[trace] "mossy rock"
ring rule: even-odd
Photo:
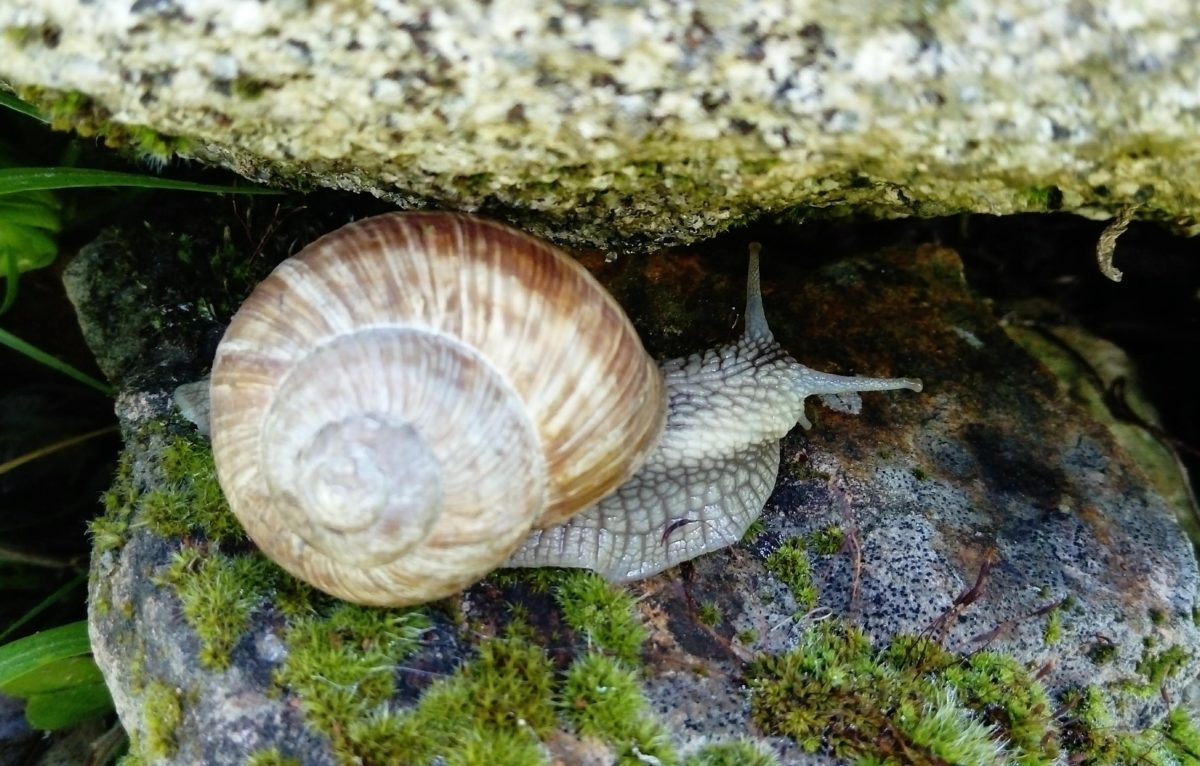
[[[1200,636],[1193,614],[1198,576],[1194,554],[1168,510],[1105,431],[1060,394],[1054,377],[1012,343],[964,282],[956,254],[938,246],[891,250],[808,266],[766,261],[765,302],[776,336],[812,366],[845,372],[919,374],[928,386],[921,396],[868,395],[858,417],[810,403],[814,429],[785,438],[780,479],[757,528],[739,545],[630,586],[612,587],[585,573],[551,570],[501,571],[453,598],[412,609],[373,609],[340,603],[287,576],[246,541],[218,493],[207,443],[173,407],[173,386],[203,374],[224,317],[213,296],[250,288],[202,279],[212,264],[178,257],[178,235],[111,232],[76,258],[66,276],[86,326],[115,328],[104,308],[130,279],[170,303],[148,301],[118,324],[131,332],[102,365],[123,387],[117,403],[127,445],[122,470],[95,525],[90,615],[96,655],[134,745],[134,762],[375,763],[395,758],[453,763],[543,762],[812,763],[855,757],[870,763],[942,763],[968,752],[947,750],[946,731],[970,731],[969,753],[1041,763],[1060,755],[1121,754],[1152,743],[1174,757],[1190,751],[1194,730],[1171,706],[1196,670]],[[693,251],[608,262],[593,252],[581,258],[618,295],[655,354],[677,354],[726,340],[731,334],[728,307],[741,304],[744,249],[723,243],[724,253]],[[882,735],[871,744],[837,729],[836,712],[850,705]],[[315,204],[296,227],[312,227],[328,213]],[[210,252],[199,229],[191,246]],[[305,241],[284,229],[281,242]]]

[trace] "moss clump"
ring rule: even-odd
[[[563,681],[561,704],[565,715],[581,735],[599,737],[618,749],[618,763],[637,763],[653,757],[663,764],[676,762],[669,739],[661,724],[648,715],[636,672],[610,656],[596,652],[589,652],[574,662],[568,670]]]
[[[541,741],[566,718],[583,734],[600,737],[613,746],[619,763],[642,763],[649,756],[668,766],[678,762],[663,726],[647,712],[635,665],[618,655],[637,660],[644,635],[634,600],[627,592],[612,587],[588,572],[565,572],[555,593],[572,628],[588,637],[590,649],[575,660],[559,681],[546,652],[531,639],[534,633],[520,618],[510,622],[506,635],[481,642],[478,656],[460,666],[451,676],[431,684],[412,709],[397,712],[383,699],[383,689],[363,685],[378,661],[369,661],[355,673],[357,693],[352,700],[328,699],[336,691],[325,689],[309,691],[296,685],[316,685],[326,671],[309,660],[288,671],[296,678],[287,685],[296,691],[312,720],[324,720],[322,727],[334,741],[336,757],[345,762],[390,762],[402,755],[406,763],[487,764],[546,764],[551,760]],[[331,685],[326,679],[323,687],[346,685],[348,676]],[[312,642],[300,641],[302,654],[311,653],[305,647]],[[294,655],[297,651],[296,641],[289,639]]]
[[[155,464],[147,467],[153,474],[154,489],[142,492],[133,477],[131,456],[126,452],[120,460],[114,482],[103,498],[105,513],[89,524],[95,551],[99,553],[119,549],[127,540],[132,526],[147,526],[158,535],[171,538],[194,538],[224,544],[238,544],[246,541],[244,530],[230,510],[218,483],[209,445],[197,436],[169,436],[152,431],[147,436],[165,439]]]
[[[1185,666],[1191,657],[1190,652],[1178,645],[1174,645],[1158,653],[1153,652],[1151,647],[1147,646],[1135,668],[1137,672],[1143,675],[1146,679],[1145,687],[1148,693],[1157,693],[1163,682],[1169,678],[1175,676],[1181,668]]]
[[[197,546],[189,545],[177,552],[160,578],[159,583],[173,585],[181,602],[184,619],[197,635],[201,646],[199,658],[206,667],[219,670],[229,666],[231,652],[249,624],[251,612],[265,596],[265,592],[246,584],[263,582],[263,570],[272,565],[257,554],[226,555],[214,550],[206,552]]]
[[[490,575],[488,579],[491,583],[501,588],[524,587],[537,594],[548,594],[564,580],[570,576],[572,570],[549,567],[543,568],[514,568],[497,570]]]
[[[863,762],[930,764],[949,763],[998,764],[1009,760],[1029,766],[1054,763],[1059,753],[1049,704],[1043,690],[1011,659],[984,651],[963,660],[924,638],[900,637],[878,653],[860,630],[826,622],[808,632],[799,647],[783,656],[758,659],[749,671],[753,720],[766,731],[791,736],[808,752],[822,750],[842,759],[879,759]]]
[[[259,751],[251,755],[245,762],[245,766],[301,766],[301,761],[297,758],[283,755],[277,748],[270,748],[270,749]]]
[[[147,686],[143,704],[144,736],[139,740],[140,752],[144,759],[152,763],[168,758],[174,754],[176,747],[176,731],[182,720],[182,708],[179,691],[160,681],[156,681]]]
[[[424,613],[416,610],[367,608],[339,602],[326,614],[312,614],[292,621],[285,638],[290,651],[284,663],[275,673],[275,682],[295,693],[309,721],[332,738],[335,753],[348,757],[354,754],[345,729],[347,722],[365,718],[385,704],[394,692],[393,667],[416,649],[418,639],[429,623]]]
[[[777,766],[778,761],[774,754],[761,749],[748,739],[739,739],[731,741],[706,745],[684,759],[683,766]]]
[[[589,644],[607,652],[633,668],[639,665],[640,650],[646,634],[638,616],[636,602],[627,590],[610,585],[594,573],[587,571],[573,571],[563,579],[555,590],[555,597],[568,624],[577,632],[585,636]]]
[[[806,611],[811,609],[817,604],[818,592],[812,576],[811,567],[804,538],[795,537],[786,541],[766,558],[765,565],[768,570],[788,586],[801,609]]]
[[[459,744],[447,753],[444,760],[445,766],[495,766],[500,763],[509,766],[542,766],[549,762],[545,751],[536,740],[522,732],[505,729],[492,730],[484,729],[470,729],[465,734]]]
[[[88,528],[93,540],[93,546],[96,554],[117,550],[122,547],[128,538],[129,525],[139,494],[132,475],[132,458],[130,452],[123,452],[118,462],[113,482],[102,498],[104,513],[89,522]]]
[[[82,138],[100,137],[109,148],[128,148],[145,161],[155,165],[166,165],[176,154],[189,152],[193,144],[188,138],[166,135],[144,125],[126,124],[113,121],[111,113],[88,96],[77,91],[60,91],[33,86],[18,89],[19,97],[39,110],[53,129],[63,131],[73,130]]]
[[[1060,642],[1063,635],[1061,616],[1061,608],[1056,607],[1050,611],[1047,615],[1046,623],[1043,630],[1043,638],[1046,644],[1051,646]]]
[[[842,529],[835,525],[830,525],[812,534],[811,540],[812,550],[819,555],[834,555],[840,551],[844,542],[845,535]]]
[[[469,690],[472,703],[472,719],[485,727],[528,727],[540,734],[546,734],[554,725],[556,720],[552,702],[554,686],[552,665],[541,648],[525,640],[517,638],[501,638],[488,641],[481,646],[478,658],[463,668],[460,675],[464,690]]]
[[[979,652],[967,657],[951,654],[926,638],[899,635],[883,650],[875,650],[859,630],[828,622],[809,630],[800,646],[785,655],[757,660],[748,672],[753,720],[764,730],[793,737],[807,752],[819,751],[860,764],[995,764],[1033,766],[1065,762],[1095,764],[1200,764],[1200,730],[1182,709],[1173,710],[1158,727],[1134,734],[1117,732],[1106,696],[1095,688],[1069,691],[1053,704],[1041,684],[1013,658],[993,652]]]
[[[745,545],[753,542],[765,531],[766,527],[765,523],[760,516],[749,525],[739,541],[740,544]]]
[[[698,607],[698,618],[701,623],[710,627],[719,624],[723,618],[721,611],[715,602],[705,602]]]
[[[1108,641],[1099,641],[1087,650],[1086,655],[1090,661],[1097,665],[1102,665],[1111,661],[1116,655],[1116,646]]]
[[[173,538],[196,536],[219,543],[238,543],[246,540],[244,530],[231,511],[218,483],[210,446],[195,437],[172,437],[160,452],[161,479],[154,489],[141,496],[139,520],[161,536]]]
[[[643,716],[646,709],[636,673],[619,662],[603,654],[590,652],[575,661],[566,673],[563,685],[563,708],[567,717],[581,734],[600,737],[607,740],[619,740],[628,737],[633,724]]]
[[[539,764],[547,762],[538,738],[548,733],[555,725],[553,668],[541,648],[521,638],[505,637],[483,643],[478,658],[461,666],[452,676],[435,683],[425,691],[416,707],[400,714],[376,703],[368,715],[351,719],[338,753],[347,760],[359,759],[369,763],[394,761],[400,753],[410,763],[426,763],[438,756],[447,763],[476,764],[492,763]],[[495,753],[495,761],[486,760],[487,753]]]
[[[1069,691],[1062,696],[1061,707],[1070,713],[1063,718],[1063,742],[1067,750],[1075,755],[1072,761],[1100,766],[1132,764],[1149,764],[1153,766],[1197,766],[1200,762],[1200,728],[1182,707],[1172,709],[1159,725],[1140,732],[1121,732],[1115,728],[1111,708],[1104,695],[1095,686]]]

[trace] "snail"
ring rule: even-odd
[[[762,312],[756,248],[751,252],[744,333],[736,343],[658,365],[651,359],[621,307],[581,265],[548,243],[498,223],[458,213],[391,213],[358,221],[322,237],[277,267],[237,311],[219,345],[207,389],[208,421],[218,478],[230,505],[255,544],[290,573],[342,599],[376,605],[408,605],[451,595],[503,566],[585,567],[614,582],[637,579],[737,541],[761,511],[776,481],[780,438],[798,422],[806,428],[805,397],[904,388],[920,392],[920,380],[830,376],[797,363],[775,342]]]

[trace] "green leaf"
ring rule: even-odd
[[[19,688],[21,679],[26,676],[61,660],[91,654],[86,621],[80,621],[33,634],[0,647],[0,691],[6,692],[11,684]]]
[[[56,199],[48,192],[29,192],[21,194],[0,195],[0,223],[40,228],[55,232],[61,229],[61,218],[58,211],[59,205]]]
[[[33,728],[52,731],[75,722],[107,713],[112,709],[111,698],[99,670],[92,657],[86,621],[80,621],[31,635],[0,647],[0,692],[26,700],[26,718]]]
[[[7,108],[38,120],[44,123],[49,122],[35,107],[25,102],[13,95],[6,93],[0,92],[0,106]]]
[[[3,276],[8,283],[4,300],[0,308],[0,314],[5,313],[15,300],[16,290],[16,280],[14,275],[50,265],[59,254],[54,235],[62,228],[58,199],[48,191],[33,191],[23,193],[0,196],[0,257],[3,261]]]
[[[35,695],[27,699],[25,713],[26,719],[31,727],[41,730],[53,730],[62,728],[77,722],[106,714],[114,708],[109,691],[103,682],[77,686],[73,688],[50,693]]]
[[[25,698],[91,684],[103,683],[103,678],[98,667],[90,655],[81,655],[61,659],[42,665],[31,671],[13,679],[2,687],[2,691],[9,696]]]
[[[132,173],[83,168],[62,167],[0,168],[0,195],[32,191],[50,191],[69,188],[87,188],[119,186],[219,193],[256,194],[283,194],[278,190],[252,187],[222,186],[182,181]]]

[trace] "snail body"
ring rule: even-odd
[[[812,427],[804,412],[804,400],[811,395],[855,397],[857,392],[899,389],[922,390],[919,380],[837,376],[817,371],[796,362],[775,340],[766,322],[759,285],[757,245],[752,246],[747,287],[746,327],[742,336],[732,344],[661,363],[668,401],[667,422],[658,446],[640,470],[613,493],[558,526],[535,530],[508,562],[509,566],[587,567],[616,582],[640,579],[696,557],[737,543],[761,512],[775,485],[780,459],[780,439],[797,424]]]
[[[451,595],[500,566],[570,566],[592,568],[611,580],[635,579],[736,541],[759,513],[774,484],[779,458],[778,441],[803,415],[807,395],[921,387],[916,380],[849,378],[816,372],[792,360],[770,336],[758,297],[757,258],[752,256],[746,332],[736,344],[656,366],[621,308],[584,268],[549,244],[502,225],[460,214],[396,213],[358,221],[318,240],[278,267],[240,308],[219,345],[208,390],[211,434],[218,477],[232,509],[258,547],[292,574],[338,597],[367,604],[407,605]]]

